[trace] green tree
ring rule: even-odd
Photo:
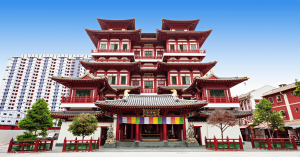
[[[61,119],[59,119],[57,126],[60,127],[61,127],[62,123]]]
[[[97,123],[98,121],[96,117],[91,115],[88,113],[86,114],[82,114],[78,117],[74,117],[73,120],[72,124],[69,125],[68,131],[72,133],[75,136],[82,136],[82,138],[83,140],[85,136],[89,136],[93,134],[97,129],[98,127]]]
[[[25,134],[17,136],[18,141],[20,139],[26,140],[24,139],[32,139],[36,138],[36,131],[41,128],[41,132],[38,134],[44,137],[47,135],[47,131],[49,127],[50,129],[53,125],[51,114],[47,106],[48,106],[48,103],[43,99],[38,99],[37,102],[32,105],[31,109],[27,111],[27,113],[26,117],[21,120],[18,124],[18,127],[22,129],[27,130],[28,131],[23,133]],[[33,134],[33,132],[35,132],[34,135]],[[32,134],[32,137],[29,136],[31,136]]]
[[[295,83],[296,87],[296,88],[293,92],[294,97],[295,96],[299,96],[300,98],[300,81],[297,81],[297,78]]]
[[[260,102],[255,105],[256,109],[254,110],[253,117],[253,123],[254,125],[258,125],[260,124],[264,125],[267,129],[272,139],[273,137],[273,135],[274,131],[278,130],[278,129],[283,131],[284,129],[284,122],[282,117],[282,113],[280,111],[276,112],[277,111],[272,111],[272,107],[271,102],[269,102],[264,98],[260,100]],[[271,130],[273,130],[273,132],[271,135]]]

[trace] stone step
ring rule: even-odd
[[[117,142],[117,145],[115,146],[122,147],[134,147],[134,144],[136,143],[132,142]]]
[[[162,142],[139,142],[139,147],[164,147],[164,143]]]
[[[187,147],[187,146],[185,142],[186,141],[179,141],[175,142],[168,142],[168,146],[171,147]]]

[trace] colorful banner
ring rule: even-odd
[[[184,124],[184,117],[118,117],[119,124],[125,123],[126,124]]]

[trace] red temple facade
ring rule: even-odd
[[[73,118],[81,113],[90,113],[98,118],[100,128],[92,137],[101,137],[101,144],[105,142],[107,126],[113,124],[116,141],[121,145],[125,142],[130,142],[136,146],[141,146],[147,141],[164,142],[164,146],[171,146],[175,143],[181,145],[186,139],[186,132],[188,123],[194,123],[195,137],[199,144],[204,145],[204,137],[220,136],[218,128],[206,125],[206,119],[214,109],[229,109],[239,118],[251,115],[251,111],[237,111],[233,109],[240,107],[238,98],[231,95],[230,88],[249,79],[245,77],[218,77],[210,70],[216,65],[217,61],[207,62],[202,62],[208,52],[200,49],[210,34],[212,30],[202,31],[194,31],[200,19],[183,21],[162,19],[162,29],[157,29],[155,33],[142,33],[140,29],[135,29],[135,19],[121,20],[115,20],[97,19],[102,30],[85,29],[96,48],[90,52],[94,61],[80,61],[81,65],[88,70],[86,75],[79,77],[52,77],[52,79],[70,89],[70,94],[62,99],[62,106],[68,111],[60,112],[52,112],[53,117],[65,119],[62,126],[61,133],[58,143],[62,143],[63,137],[74,138],[71,134],[66,131]],[[229,129],[227,136],[237,137],[241,134],[238,125]]]

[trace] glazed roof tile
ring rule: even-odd
[[[250,110],[248,111],[234,110],[227,110],[229,111],[237,117],[239,118],[242,117],[248,116],[253,114],[254,113]],[[199,111],[199,115],[202,116],[207,117],[205,116],[210,116],[213,112],[213,110],[201,110],[203,111]]]
[[[103,112],[101,111],[51,111],[51,116],[54,117],[59,117],[57,116],[64,117],[72,117],[79,116],[79,115],[84,113],[84,114],[88,113],[95,116],[99,116],[103,114]]]
[[[277,93],[287,90],[292,89],[298,87],[294,84],[296,83],[292,83],[292,84],[287,85],[283,87],[277,88],[269,91],[263,94],[263,96],[266,96]]]
[[[146,107],[144,108],[151,107],[172,107],[177,108],[175,107],[190,106],[205,105],[209,102],[205,101],[191,100],[187,100],[179,99],[176,95],[176,97],[171,94],[151,95],[140,95],[130,94],[130,95],[117,100],[112,100],[98,101],[94,103],[97,105],[107,106],[116,107]]]

